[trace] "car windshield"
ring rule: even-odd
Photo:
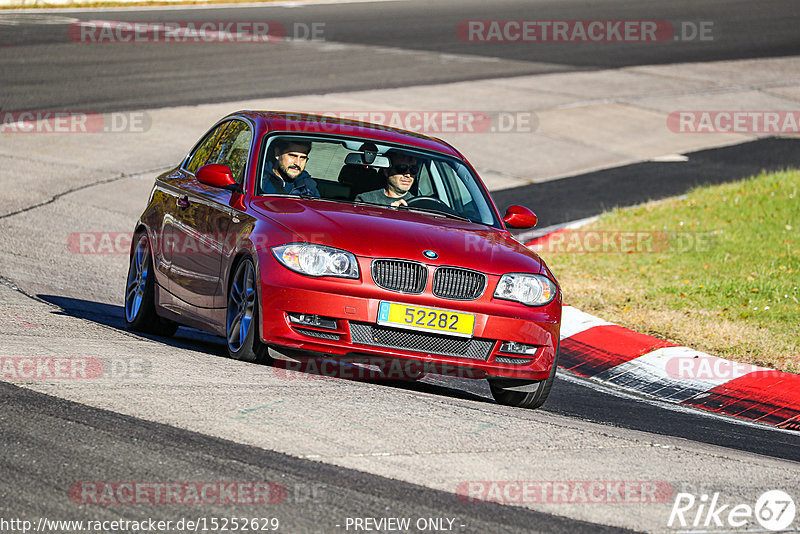
[[[408,147],[376,143],[372,141],[351,138],[345,139],[278,135],[268,138],[264,160],[256,187],[256,195],[298,195],[351,203],[359,202],[378,205],[391,209],[418,210],[444,217],[450,217],[498,227],[500,223],[477,178],[463,162],[451,157]],[[400,197],[405,203],[396,203]],[[399,206],[389,206],[393,201]]]

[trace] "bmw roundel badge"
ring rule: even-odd
[[[431,250],[425,250],[423,253],[424,256],[429,259],[436,259],[440,256],[437,253]]]

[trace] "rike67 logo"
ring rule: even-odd
[[[762,494],[753,505],[744,503],[735,505],[720,502],[720,493],[702,494],[699,498],[692,494],[681,492],[677,494],[668,521],[668,528],[684,528],[690,527],[704,531],[710,528],[739,529],[749,530],[758,525],[767,531],[783,531],[789,528],[795,520],[796,508],[794,501],[786,492],[779,490],[771,490]]]

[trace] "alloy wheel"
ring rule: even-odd
[[[145,292],[145,288],[150,271],[149,250],[146,237],[142,235],[137,243],[136,248],[131,258],[131,262],[126,286],[125,307],[126,318],[128,322],[132,322],[136,319],[140,312],[144,298]]]
[[[238,352],[247,338],[252,324],[256,297],[254,268],[250,261],[243,261],[238,268],[229,292],[227,318],[227,339],[230,350],[234,352]]]

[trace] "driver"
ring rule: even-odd
[[[275,194],[273,193],[320,197],[316,182],[305,169],[312,143],[299,140],[286,140],[280,139],[275,142],[274,158],[268,161],[264,168],[263,194]]]
[[[413,184],[419,169],[416,158],[406,154],[391,151],[386,153],[391,162],[391,167],[383,170],[386,181],[385,188],[359,194],[355,197],[355,201],[391,206],[407,206],[407,201],[414,197],[409,191]]]

